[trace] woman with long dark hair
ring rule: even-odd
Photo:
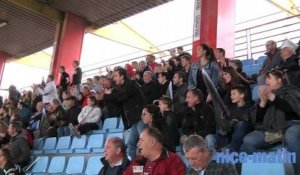
[[[198,60],[191,65],[191,68],[188,81],[188,89],[197,88],[201,90],[204,96],[204,99],[207,99],[208,93],[208,91],[203,80],[202,74],[202,70],[205,70],[211,79],[215,87],[219,86],[218,85],[219,77],[219,68],[218,64],[214,55],[214,51],[206,44],[200,44],[197,48],[197,56],[199,60]]]

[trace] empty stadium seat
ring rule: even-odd
[[[73,156],[75,157],[70,157],[70,158],[67,165],[65,173],[70,174],[82,174],[84,166],[84,157],[82,156]]]
[[[260,56],[257,61],[256,64],[258,64],[262,65],[264,62],[266,58],[266,56]]]
[[[35,162],[31,171],[33,173],[46,173],[49,161],[49,158],[46,156],[40,156],[36,158]]]
[[[46,150],[51,150],[55,149],[57,140],[56,137],[50,137],[52,138],[47,138],[44,143],[42,150],[34,150],[33,153],[36,154],[41,154]]]
[[[93,135],[90,135],[86,148],[79,149],[75,149],[75,153],[91,153],[89,152],[95,153],[99,153],[103,152],[103,146],[104,138],[104,134],[97,134]]]
[[[122,129],[117,128],[118,123],[118,119],[120,118],[114,117],[112,118],[108,118],[104,120],[104,123],[102,129],[98,130],[95,130],[91,132],[94,134],[104,133],[111,132],[120,132],[124,130]]]
[[[243,64],[243,66],[248,66],[254,64],[254,60],[252,59],[244,59],[246,60],[241,60]]]
[[[71,141],[71,137],[69,136],[63,136],[65,137],[60,137],[58,140],[56,147],[56,149],[52,150],[45,150],[44,153],[49,154],[55,154],[59,151],[57,150],[68,149],[69,149]]]
[[[269,175],[273,174],[280,175],[292,175],[294,174],[292,164],[274,163],[264,163],[258,162],[260,163],[255,163],[252,161],[247,161],[247,162],[242,164],[242,169],[241,174],[244,175]],[[253,158],[248,158],[248,160],[253,160]],[[249,155],[249,157],[252,157],[252,155]]]
[[[106,140],[113,137],[118,137],[122,139],[124,139],[124,137],[123,132],[118,132],[120,133],[108,133],[106,139]]]
[[[103,166],[103,165],[100,160],[100,156],[93,156],[95,157],[90,157],[87,163],[86,167],[85,174],[90,175],[98,175],[99,172]]]
[[[73,153],[74,149],[80,149],[85,148],[87,137],[86,135],[81,135],[81,137],[73,137],[72,143],[70,149],[60,150],[59,149],[59,153]]]
[[[39,139],[34,139],[33,149],[36,150],[41,150],[43,148],[44,140],[43,138],[37,138]]]
[[[65,164],[65,159],[67,159],[63,156],[57,156],[52,158],[47,172],[50,173],[60,173],[64,172]]]

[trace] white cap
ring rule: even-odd
[[[296,50],[298,46],[294,43],[291,41],[287,39],[285,40],[284,40],[281,46],[281,49],[288,47],[292,49],[293,53],[295,53],[295,49]]]

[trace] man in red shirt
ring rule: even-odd
[[[123,175],[133,175],[133,166],[143,166],[143,173],[147,173],[150,175],[160,174],[165,175],[185,175],[186,168],[179,156],[174,153],[167,151],[163,146],[163,138],[160,132],[155,128],[150,127],[143,130],[140,136],[140,140],[139,140],[138,144],[140,151],[140,156],[136,157],[132,162]]]

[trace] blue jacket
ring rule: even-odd
[[[218,86],[219,74],[220,69],[219,68],[217,63],[213,61],[210,61],[203,67],[211,79],[213,83],[215,86],[216,87]],[[192,64],[190,70],[189,78],[188,79],[188,89],[192,89],[192,88],[196,87],[197,83],[197,77],[198,69],[201,68],[202,70],[202,67],[200,67],[200,61],[198,60]]]

